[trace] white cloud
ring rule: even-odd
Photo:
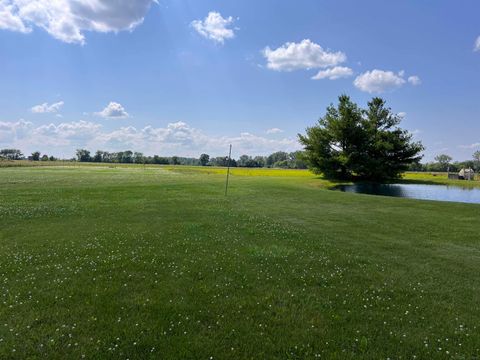
[[[381,93],[402,87],[407,81],[413,85],[418,85],[421,83],[419,76],[410,76],[406,81],[404,78],[406,72],[401,71],[397,74],[391,71],[385,71],[376,69],[374,70],[365,72],[356,77],[353,84],[360,90],[371,93]]]
[[[20,119],[19,121],[13,122],[4,122],[0,121],[0,144],[14,143],[18,140],[26,136],[33,128],[33,123]]]
[[[118,119],[123,118],[127,118],[129,115],[126,111],[122,105],[116,102],[110,102],[102,111],[95,113],[97,115],[106,118],[113,118]]]
[[[459,148],[466,149],[472,149],[479,148],[480,146],[480,142],[478,142],[476,143],[464,145],[459,145]]]
[[[397,113],[397,116],[403,119],[404,118],[406,117],[407,113],[405,112],[401,112]]]
[[[479,35],[475,41],[474,46],[474,51],[480,51],[480,37]]]
[[[14,5],[7,1],[3,0],[4,1],[0,1],[0,29],[9,30],[24,33],[28,33],[32,31],[31,27],[26,26],[22,20],[18,15],[14,13],[15,11]]]
[[[284,131],[282,129],[278,128],[270,128],[272,129],[267,129],[266,133],[269,134],[274,134],[283,133]]]
[[[226,39],[234,38],[235,34],[234,29],[230,27],[232,26],[234,21],[233,17],[223,18],[219,12],[211,11],[204,20],[195,20],[191,22],[191,26],[201,35],[206,38],[215,41],[215,42],[223,44]]]
[[[409,76],[407,80],[408,82],[414,86],[416,86],[421,84],[421,80],[418,76],[414,75],[415,76]]]
[[[30,32],[34,26],[41,28],[55,38],[68,43],[85,44],[85,31],[108,32],[116,32],[124,30],[132,30],[143,21],[144,17],[154,0],[117,0],[113,1],[97,0],[0,0],[0,28],[15,31],[26,33]]]
[[[314,80],[326,79],[335,80],[340,78],[344,78],[349,77],[353,75],[353,71],[352,69],[348,67],[337,66],[326,70],[321,70],[314,76],[311,78]]]
[[[263,50],[263,54],[267,61],[267,68],[278,71],[290,71],[304,69],[311,69],[324,68],[337,65],[345,61],[346,61],[346,55],[341,52],[332,52],[328,50],[324,50],[321,46],[308,39],[304,39],[300,43],[288,42],[278,48],[273,50],[267,47]]]
[[[130,126],[122,127],[112,130],[105,130],[101,124],[87,121],[67,122],[56,124],[43,125],[35,127],[32,123],[21,120],[17,122],[0,122],[0,147],[16,147],[27,153],[37,150],[51,154],[73,154],[74,150],[80,147],[89,149],[93,151],[100,149],[110,151],[116,151],[129,149],[150,154],[189,156],[197,156],[204,151],[213,156],[224,155],[231,143],[235,154],[265,155],[279,150],[288,151],[293,151],[301,148],[295,137],[291,138],[272,139],[245,132],[235,136],[210,136],[198,129],[194,128],[183,122],[170,123],[165,127],[156,127],[148,126],[141,128]]]
[[[63,100],[49,105],[48,103],[44,103],[39,105],[34,106],[31,108],[31,112],[36,113],[57,113],[61,108],[64,104]]]

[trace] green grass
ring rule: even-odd
[[[180,167],[102,166],[5,168],[0,170],[0,359],[69,358],[110,359],[414,359],[476,359],[480,357],[480,205],[421,201],[335,192],[325,189],[333,184],[304,171],[256,170],[246,173],[234,168],[228,197],[224,198],[224,170]],[[408,181],[438,181],[434,179],[407,174]]]

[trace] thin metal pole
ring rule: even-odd
[[[228,187],[229,179],[230,165],[231,159],[231,155],[232,145],[230,144],[228,160],[227,171],[226,181],[225,192],[225,196],[227,196]]]

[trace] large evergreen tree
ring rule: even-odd
[[[418,162],[421,158],[420,153],[423,149],[421,143],[412,141],[412,135],[399,127],[401,118],[387,108],[383,99],[379,98],[373,98],[366,109],[362,109],[347,96],[341,95],[337,106],[330,105],[327,109],[325,116],[321,118],[316,126],[306,128],[306,135],[299,134],[299,139],[305,148],[304,158],[311,169],[317,173],[323,173],[327,178],[346,179],[352,179],[356,178],[377,181],[396,178],[413,163]]]

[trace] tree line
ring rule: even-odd
[[[414,164],[408,169],[411,171],[438,172],[457,172],[465,168],[470,168],[476,171],[476,172],[480,172],[480,150],[474,152],[471,160],[459,161],[453,161],[452,157],[447,154],[440,154],[435,157],[433,162]]]
[[[156,155],[151,156],[147,156],[140,152],[134,152],[129,150],[117,152],[110,152],[98,150],[93,154],[88,149],[77,149],[75,160],[81,162],[110,163],[126,163],[170,165],[216,166],[224,167],[229,165],[233,167],[276,167],[281,168],[304,169],[308,168],[302,157],[302,152],[298,151],[289,153],[280,151],[271,154],[267,156],[256,156],[242,155],[237,159],[233,158],[229,159],[228,156],[212,157],[208,154],[204,153],[199,156],[199,158],[174,156],[168,157]]]
[[[213,157],[204,153],[199,156],[199,158],[174,156],[169,157],[156,155],[148,156],[140,152],[136,152],[129,150],[117,152],[111,152],[99,150],[93,153],[86,149],[77,149],[74,157],[68,161],[100,163],[146,164],[171,165],[212,166],[225,167],[229,165],[232,167],[242,167],[259,168],[266,167],[300,169],[306,169],[307,165],[302,156],[304,152],[298,151],[289,153],[281,151],[275,152],[267,156],[256,156],[242,155],[237,159],[231,158],[230,160],[227,156]],[[11,160],[50,161],[60,160],[52,156],[35,151],[29,156],[25,156],[19,149],[2,149],[0,152],[0,159]]]

